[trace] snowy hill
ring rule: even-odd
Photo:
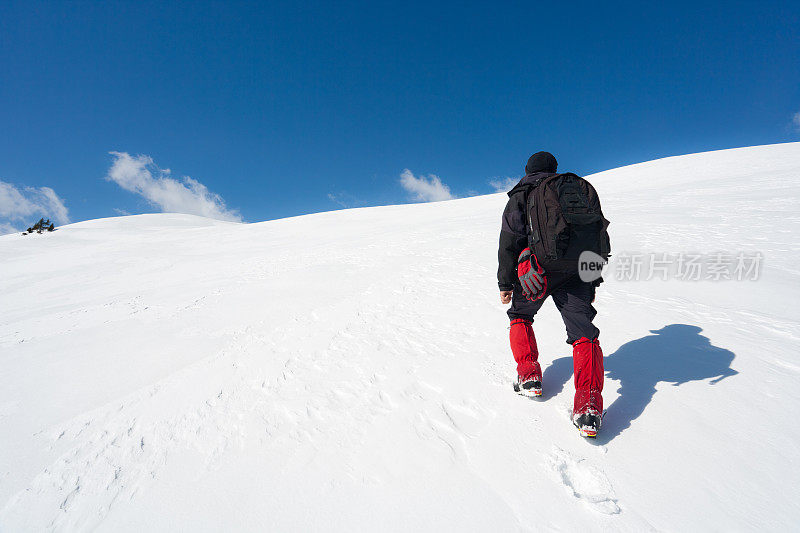
[[[505,194],[438,203],[355,209],[245,225],[167,213],[78,222],[43,236],[0,236],[0,530],[206,531],[413,530],[459,531],[564,530],[789,530],[800,524],[800,431],[793,412],[800,399],[800,311],[800,142],[696,154],[642,163],[589,176],[603,199],[615,256],[595,304],[606,362],[606,421],[596,442],[581,440],[567,418],[572,399],[571,354],[558,312],[547,302],[534,326],[543,356],[545,399],[539,402],[518,397],[510,390],[515,368],[508,344],[508,322],[496,288],[496,245]],[[736,278],[736,259],[764,258],[741,280],[684,280],[651,272],[665,254],[675,270],[678,254],[702,254],[702,277],[721,271]],[[639,282],[625,279],[638,258],[643,264]],[[730,264],[713,255],[730,254]]]

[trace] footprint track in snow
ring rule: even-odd
[[[608,515],[620,514],[621,510],[617,503],[612,485],[602,470],[588,464],[585,459],[576,459],[569,453],[554,445],[553,451],[548,458],[548,464],[558,479],[572,495],[596,511]]]

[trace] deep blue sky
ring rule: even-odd
[[[65,201],[73,221],[115,215],[114,207],[134,213],[159,210],[104,178],[112,161],[109,150],[150,155],[158,165],[200,181],[251,222],[340,207],[327,196],[334,193],[348,205],[372,205],[410,201],[398,181],[402,169],[440,176],[456,195],[491,192],[490,178],[520,176],[527,156],[541,148],[554,152],[562,168],[585,174],[658,157],[716,149],[800,140],[791,117],[800,111],[800,4],[796,2],[727,2],[543,3],[351,2],[68,2],[0,2],[0,180],[21,186],[50,186]]]

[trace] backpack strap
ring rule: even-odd
[[[542,239],[542,233],[541,222],[537,217],[535,220],[531,213],[538,213],[538,204],[544,201],[544,192],[547,184],[553,180],[562,176],[564,174],[555,174],[550,176],[543,176],[534,181],[528,191],[528,197],[526,200],[526,215],[528,230],[528,244],[530,249],[540,260],[549,259],[546,248]]]

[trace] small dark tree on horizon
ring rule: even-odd
[[[43,233],[45,231],[51,232],[55,230],[54,222],[53,224],[50,219],[40,218],[34,225],[28,228],[23,234],[24,235],[31,234],[35,232],[39,234]]]

